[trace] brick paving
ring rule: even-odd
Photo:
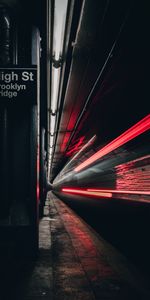
[[[144,279],[133,266],[128,263],[125,258],[106,242],[67,206],[51,193],[49,193],[47,204],[45,208],[45,215],[40,224],[40,254],[26,289],[26,293],[25,300],[74,300],[131,300],[135,299],[140,300],[146,300],[150,299],[150,291]]]
[[[0,300],[4,300],[8,299],[15,300],[135,300],[150,300],[150,291],[148,281],[119,253],[109,244],[105,241],[89,226],[68,207],[51,193],[49,193],[45,208],[44,216],[40,222],[39,247],[39,254],[37,259],[30,266],[25,264],[21,267],[15,279],[12,278],[11,271],[9,274],[12,284],[12,290],[5,291],[4,296],[0,292]]]

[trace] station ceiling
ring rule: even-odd
[[[50,162],[50,180],[53,180],[69,160],[94,136],[96,136],[96,141],[93,147],[85,153],[84,159],[95,152],[101,147],[116,137],[124,131],[146,116],[149,110],[149,105],[147,99],[149,94],[148,73],[148,67],[149,47],[147,42],[149,34],[150,21],[149,14],[149,5],[148,1],[118,0],[114,2],[113,0],[88,0],[80,1],[69,0],[67,14],[64,21],[66,25],[65,29],[63,50],[60,68],[61,75],[59,85],[57,114],[52,148],[51,159],[49,155],[50,139],[51,135],[50,120],[52,116],[50,109],[52,91],[52,69],[54,65],[53,54],[53,36],[55,24],[54,21],[55,1],[4,0],[5,3],[11,6],[18,19],[23,21],[25,26],[31,24],[38,27],[41,33],[41,45],[42,49],[41,64],[41,124],[46,130],[46,144],[45,148]]]

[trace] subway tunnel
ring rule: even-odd
[[[0,299],[30,300],[41,299],[71,300],[79,298],[83,300],[106,299],[115,300],[150,299],[149,281],[150,277],[150,241],[149,237],[150,219],[150,104],[149,73],[150,61],[149,57],[150,5],[148,0],[115,0],[45,0],[2,0],[0,4],[0,184],[0,288]]]

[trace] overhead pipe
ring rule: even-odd
[[[72,22],[72,18],[74,7],[75,0],[67,0],[66,15],[66,19],[64,29],[64,35],[61,47],[60,48],[60,53],[56,55],[55,51],[56,52],[58,52],[58,49],[54,49],[54,54],[52,50],[54,47],[54,41],[52,37],[52,33],[51,36],[49,33],[49,35],[51,39],[51,45],[49,45],[48,53],[49,52],[50,52],[51,62],[51,74],[52,72],[52,68],[54,72],[55,71],[55,82],[59,81],[59,78],[61,78],[59,83],[58,85],[57,96],[57,100],[56,107],[54,110],[53,108],[55,105],[51,103],[51,106],[49,102],[48,104],[48,108],[49,114],[48,121],[50,116],[51,116],[51,118],[55,116],[56,120],[55,121],[55,131],[51,136],[53,136],[54,144],[54,149],[57,137],[58,130],[57,130],[60,119],[60,111],[61,101],[60,96],[63,86],[63,79],[65,75],[66,57],[67,52],[68,50],[70,35],[71,26]],[[56,1],[51,3],[52,15],[51,19],[52,21],[50,33],[51,31],[54,35],[55,26],[54,28],[55,16],[54,17],[55,12],[54,9],[55,5],[54,5]],[[48,178],[50,178],[50,169],[49,167],[48,174]],[[58,70],[60,67],[60,72],[58,75]],[[51,128],[49,128],[49,123],[48,125],[49,131],[51,131]],[[50,144],[50,134],[49,136],[49,142]],[[52,81],[50,81],[51,86],[52,85]],[[49,98],[50,96],[50,90],[49,92]],[[52,78],[54,77],[54,73],[53,74]],[[48,160],[50,161],[50,156]]]

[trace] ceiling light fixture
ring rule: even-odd
[[[50,105],[49,110],[50,112],[48,120],[50,128],[50,135],[49,140],[50,138],[50,147],[53,147],[55,139],[54,139],[56,123],[57,119],[58,107],[59,99],[59,95],[60,77],[63,60],[63,49],[65,34],[66,20],[68,4],[68,0],[55,0],[54,3],[54,18],[53,35],[51,65],[51,86]],[[52,163],[52,158],[48,157],[48,161]],[[48,170],[48,178],[50,175],[50,170]],[[49,47],[51,47],[50,40],[49,38]],[[51,137],[52,135],[53,137],[52,139]],[[52,156],[52,152],[51,150],[51,154]],[[51,5],[48,6],[51,7]],[[51,14],[49,17],[50,18]]]

